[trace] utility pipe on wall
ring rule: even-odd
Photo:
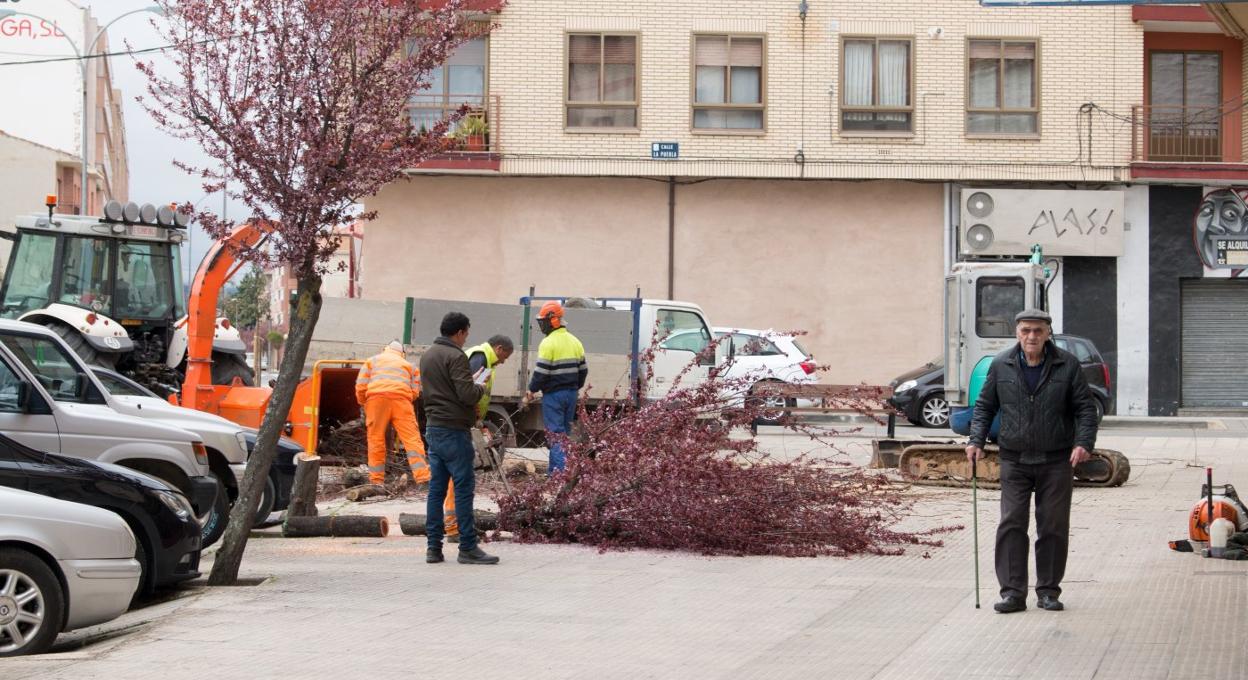
[[[667,299],[675,299],[674,292],[674,281],[675,263],[674,258],[675,236],[676,181],[675,176],[669,176],[668,181],[669,195],[668,206],[669,210],[668,239],[668,276]]]

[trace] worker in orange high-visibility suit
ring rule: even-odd
[[[420,393],[419,371],[406,360],[403,345],[394,340],[379,354],[367,360],[358,374],[355,391],[367,429],[369,477],[372,484],[381,484],[385,482],[386,440],[387,428],[392,425],[404,447],[413,480],[417,483],[429,482],[430,476],[424,444],[418,429],[413,403]]]

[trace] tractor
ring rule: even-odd
[[[188,339],[186,304],[180,253],[191,215],[169,206],[108,201],[100,217],[54,214],[55,196],[47,197],[48,214],[18,217],[15,232],[0,232],[0,237],[13,242],[0,291],[0,316],[43,325],[57,332],[87,363],[115,369],[163,396],[178,392],[185,376]],[[229,385],[236,379],[249,386],[255,379],[245,360],[246,345],[227,318],[216,318],[212,347],[212,382]]]

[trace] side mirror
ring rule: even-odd
[[[735,339],[729,336],[728,343],[728,359],[732,361],[735,357],[736,352],[735,345]]]
[[[85,400],[90,393],[91,383],[86,374],[82,372],[76,372],[75,398]]]
[[[30,406],[31,396],[33,391],[32,386],[28,381],[23,380],[17,383],[17,404],[19,409],[25,413],[30,411]]]

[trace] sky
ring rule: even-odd
[[[136,202],[157,204],[190,201],[207,210],[220,214],[223,209],[221,193],[205,194],[201,180],[190,176],[171,164],[175,159],[196,167],[213,163],[194,142],[173,138],[161,130],[135,98],[146,95],[146,77],[135,68],[136,58],[125,56],[112,57],[114,86],[122,90],[130,169],[130,198]],[[165,44],[151,21],[159,18],[144,12],[120,19],[108,29],[110,52],[126,50],[126,44],[137,51]],[[79,4],[87,5],[102,26],[127,11],[153,6],[152,0],[78,0]],[[193,225],[190,236],[190,253],[183,251],[184,268],[195,268],[210,245],[210,239]],[[226,216],[233,219],[245,217],[245,208],[240,201],[225,204]],[[150,53],[138,57],[154,62],[158,68],[170,65],[170,60],[161,53]]]

